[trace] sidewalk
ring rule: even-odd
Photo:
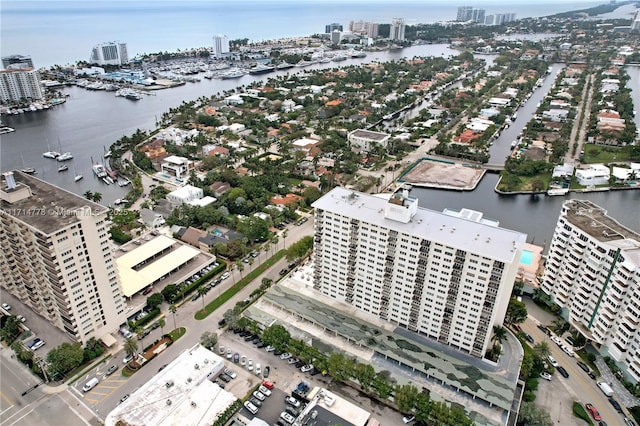
[[[600,381],[603,381],[609,384],[614,390],[616,398],[624,407],[631,407],[640,405],[640,398],[633,396],[612,373],[602,357],[598,355],[596,359],[595,363],[601,373],[601,377]]]

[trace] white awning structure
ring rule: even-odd
[[[117,343],[117,340],[110,334],[104,334],[100,339],[105,346],[107,347],[111,347]]]

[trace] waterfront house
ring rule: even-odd
[[[151,228],[153,229],[161,227],[165,224],[165,220],[162,214],[156,212],[152,210],[147,208],[140,209],[140,217],[139,222],[143,223],[147,228]]]
[[[184,157],[172,155],[164,159],[161,165],[161,172],[172,176],[178,179],[183,179],[187,178],[191,170],[194,170],[194,162]]]
[[[579,184],[585,186],[600,185],[604,185],[609,183],[610,171],[608,167],[601,164],[590,165],[587,169],[576,169],[575,176]]]

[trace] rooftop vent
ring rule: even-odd
[[[200,365],[196,363],[194,366],[194,367],[197,371],[200,367],[198,366]]]

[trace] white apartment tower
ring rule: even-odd
[[[92,337],[98,339],[117,330],[126,319],[124,302],[112,254],[107,216],[107,208],[29,175],[15,171],[3,173],[0,183],[0,285],[50,322],[79,342],[85,343]]]
[[[32,68],[10,68],[0,70],[0,98],[3,103],[18,102],[40,100],[44,99],[44,93],[37,72]]]
[[[394,18],[391,23],[390,30],[389,39],[396,41],[405,41],[405,24],[404,19],[400,18]]]
[[[126,43],[114,42],[107,42],[94,46],[90,56],[89,63],[101,65],[123,65],[129,62]]]
[[[541,289],[551,297],[553,301],[563,308],[563,315],[585,336],[604,352],[608,353],[637,382],[640,378],[640,234],[625,227],[609,216],[605,210],[589,201],[571,200],[564,202],[555,230],[547,258]]]
[[[351,191],[344,188],[335,188],[314,203],[315,217],[314,255],[315,259],[314,288],[325,295],[350,304],[360,310],[478,357],[483,356],[489,344],[493,325],[502,325],[517,272],[522,248],[526,241],[526,235],[499,227],[497,222],[483,218],[481,213],[470,210],[437,212],[418,207],[418,200],[409,198],[407,192],[392,195],[389,200],[376,196]]]
[[[229,42],[229,38],[225,35],[215,35],[213,38],[213,55],[216,57],[222,57],[230,52]]]

